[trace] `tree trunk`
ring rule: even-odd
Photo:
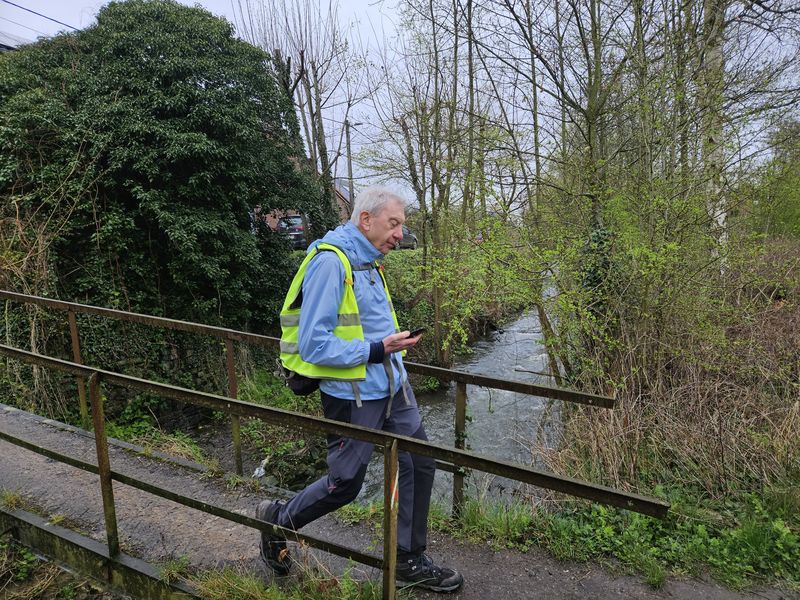
[[[716,241],[718,251],[723,252],[727,242],[727,205],[722,185],[722,174],[724,162],[723,143],[723,112],[725,64],[724,53],[724,30],[725,4],[724,0],[704,0],[703,40],[704,44],[704,60],[702,66],[702,83],[700,104],[702,112],[702,145],[703,169],[708,212],[711,223],[711,232]]]
[[[531,108],[533,121],[535,174],[535,193],[532,199],[529,191],[529,208],[535,223],[542,200],[542,189],[541,185],[542,177],[542,172],[540,142],[538,96],[538,84],[537,77],[536,58],[532,43],[534,38],[533,25],[533,17],[531,1],[527,0],[526,7],[528,31],[528,36],[531,43],[530,50],[531,88],[532,104]]]

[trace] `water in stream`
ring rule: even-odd
[[[542,438],[538,441],[550,447],[556,443],[559,432],[559,402],[517,393],[468,385],[467,390],[467,439],[468,449],[476,453],[529,466],[538,464],[533,448],[538,436]],[[541,342],[538,318],[534,312],[529,312],[499,331],[494,332],[474,345],[472,354],[459,360],[452,368],[466,372],[552,386],[551,377],[541,374],[548,370],[546,354]],[[443,445],[454,446],[455,384],[446,389],[431,393],[416,395],[429,439]],[[474,472],[469,479],[469,493],[487,493],[493,497],[517,488],[519,484],[502,478]],[[376,456],[371,463],[360,500],[382,498],[382,457]],[[449,473],[437,471],[434,497],[437,502],[448,506],[452,493],[452,477]]]

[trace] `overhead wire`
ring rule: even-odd
[[[44,31],[40,31],[22,23],[18,23],[12,19],[9,19],[5,17],[0,17],[3,21],[7,21],[10,23],[12,23],[18,27],[24,27],[25,29],[29,29],[35,33],[37,33],[40,35],[48,35]]]
[[[0,0],[5,3],[11,5],[31,13],[43,18],[64,26],[69,28],[75,31],[78,31],[78,29],[70,25],[57,20],[53,18],[33,10],[10,1],[11,0]]]
[[[0,19],[11,23],[18,26],[29,30],[44,36],[47,36],[48,34],[39,30],[35,29],[31,27],[7,18],[0,15]]]

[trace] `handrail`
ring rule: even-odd
[[[240,524],[259,529],[264,529],[258,520],[224,508],[176,493],[169,489],[154,485],[118,472],[110,470],[111,478],[124,484],[157,496],[206,513]],[[304,543],[341,556],[345,556],[372,567],[381,568],[382,558],[339,545],[276,526],[276,531],[295,541]],[[41,455],[93,474],[100,475],[100,470],[97,465],[54,451],[0,431],[0,439]]]
[[[267,532],[282,534],[287,538],[372,566],[381,566],[383,574],[383,599],[395,599],[395,581],[397,525],[397,505],[394,501],[397,482],[398,452],[402,450],[449,461],[458,466],[471,468],[661,518],[667,514],[670,505],[660,500],[544,472],[532,468],[494,459],[463,450],[446,447],[409,437],[276,408],[257,405],[205,392],[201,392],[82,365],[0,344],[0,354],[16,360],[74,374],[86,378],[89,382],[97,461],[96,465],[44,448],[0,431],[1,439],[99,475],[106,529],[106,539],[111,560],[121,560],[112,480],[118,481],[155,495],[213,515]],[[384,448],[384,487],[383,554],[381,558],[280,527],[268,522],[250,518],[111,470],[100,386],[103,381],[172,398],[241,416],[248,416],[371,442]]]
[[[151,325],[177,330],[205,334],[221,339],[231,339],[265,346],[280,343],[278,338],[215,326],[120,310],[53,299],[7,291],[0,289],[0,298],[66,311],[109,317],[114,319]]]
[[[670,505],[660,500],[542,471],[470,452],[419,440],[409,437],[282,409],[254,404],[206,392],[202,392],[74,363],[0,344],[0,354],[28,363],[88,377],[98,373],[103,381],[230,413],[298,427],[356,439],[383,446],[396,440],[400,449],[451,462],[456,465],[507,477],[526,483],[661,518],[665,516]]]
[[[219,339],[246,342],[261,346],[279,346],[279,338],[220,327],[173,319],[52,299],[0,290],[0,298],[76,313],[90,314],[177,330],[209,335]],[[443,380],[475,385],[508,391],[575,402],[603,408],[614,408],[615,398],[573,390],[481,375],[411,362],[403,362],[406,369],[411,372],[432,376]]]
[[[0,290],[0,297],[68,311],[75,363],[0,344],[0,354],[24,362],[71,373],[77,378],[81,399],[81,413],[85,423],[88,417],[83,387],[88,379],[98,464],[94,466],[34,445],[0,431],[0,438],[80,468],[100,474],[109,555],[114,559],[120,554],[112,480],[119,481],[164,498],[264,531],[282,533],[288,538],[373,566],[381,566],[383,571],[383,597],[394,599],[397,513],[393,486],[398,467],[397,454],[400,450],[429,456],[456,466],[454,480],[454,512],[458,511],[455,502],[463,498],[463,468],[475,469],[576,496],[662,518],[668,513],[669,504],[660,500],[545,472],[528,467],[479,455],[463,449],[463,431],[467,384],[482,385],[519,392],[581,402],[597,406],[613,407],[613,399],[561,389],[510,381],[407,362],[408,370],[457,381],[456,448],[451,448],[407,437],[280,409],[262,406],[236,400],[236,376],[233,360],[233,341],[238,340],[263,345],[279,343],[276,338],[194,323],[19,294]],[[238,440],[239,417],[245,416],[371,442],[384,451],[384,493],[386,504],[383,526],[384,545],[382,558],[297,533],[260,520],[242,516],[112,471],[110,467],[100,386],[103,381],[211,408],[231,415],[235,445]],[[201,333],[224,339],[226,346],[229,396],[220,396],[82,365],[75,314],[79,312]],[[237,447],[237,470],[241,475],[241,454]]]

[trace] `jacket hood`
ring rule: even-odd
[[[349,220],[346,224],[336,227],[336,229],[327,232],[323,238],[312,243],[308,249],[309,252],[320,243],[325,243],[333,245],[340,249],[346,254],[353,265],[359,265],[373,262],[385,256],[378,249],[374,247],[357,227]]]

